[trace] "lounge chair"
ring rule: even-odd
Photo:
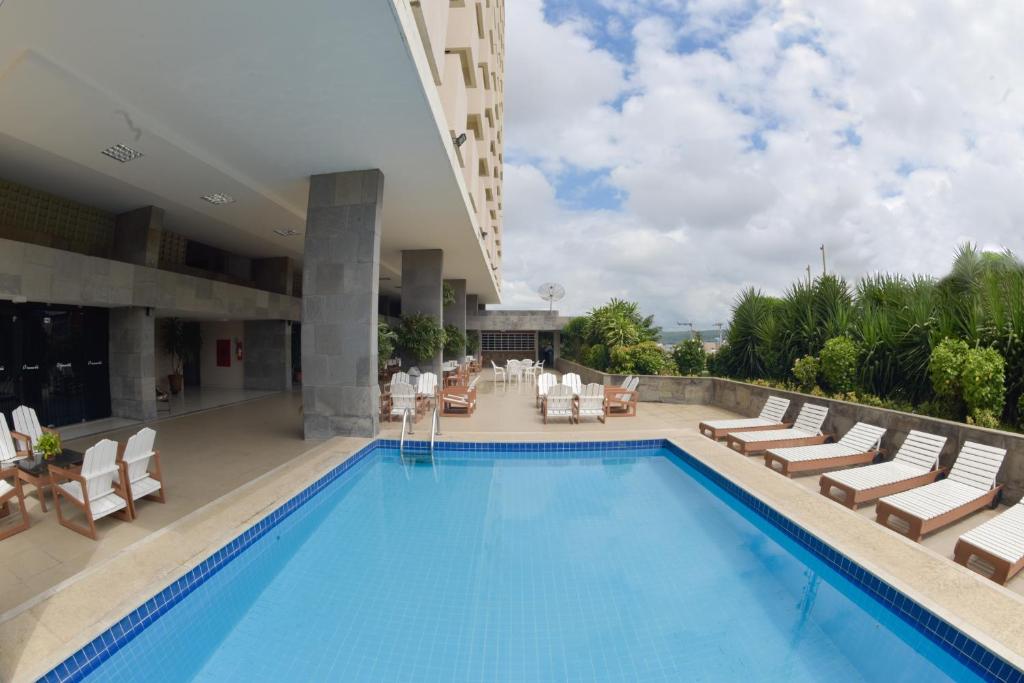
[[[770,448],[784,448],[826,443],[830,437],[821,433],[821,427],[827,415],[828,408],[824,406],[804,403],[792,428],[760,430],[728,434],[727,441],[728,447],[744,454],[760,453]]]
[[[940,475],[946,472],[947,468],[937,468],[939,456],[948,438],[915,431],[910,431],[892,461],[823,475],[819,482],[821,494],[854,510],[859,504],[928,484],[937,480]],[[834,496],[835,491],[842,494],[841,498]]]
[[[607,404],[607,416],[635,416],[639,397],[637,390],[639,382],[639,377],[629,375],[619,387],[605,387],[605,393]]]
[[[17,500],[21,517],[21,521],[17,524],[6,528],[0,528],[0,541],[28,529],[30,525],[30,520],[27,511],[20,478],[16,466],[0,470],[0,519],[10,516],[10,502]]]
[[[467,386],[457,386],[443,388],[441,396],[442,414],[446,416],[471,416],[475,410],[477,402],[477,393],[476,384],[480,376],[476,376]]]
[[[726,437],[730,433],[734,433],[775,429],[788,429],[791,425],[782,421],[790,405],[790,399],[772,396],[767,399],[758,417],[753,418],[716,420],[699,423],[699,430],[701,434],[717,441]]]
[[[49,465],[49,472],[59,521],[61,525],[95,540],[97,539],[95,521],[113,514],[127,521],[132,519],[127,494],[123,485],[115,482],[119,469],[117,461],[117,442],[104,439],[86,451],[80,471]],[[73,506],[79,508],[88,523],[87,527],[74,523],[63,514],[62,499]]]
[[[411,419],[415,422],[419,416],[416,389],[409,384],[396,384],[392,386],[391,395],[391,403],[388,418],[389,422],[396,418],[402,419],[407,409],[411,414]]]
[[[574,403],[574,394],[572,388],[564,384],[556,384],[549,389],[542,403],[542,414],[545,425],[550,417],[568,417],[571,423],[574,419],[575,408]]]
[[[1002,488],[995,480],[1006,454],[1006,449],[997,448],[966,441],[947,478],[924,486],[880,499],[876,507],[876,522],[892,528],[889,524],[890,518],[895,517],[906,523],[908,527],[906,531],[898,531],[916,542],[925,534],[954,522],[986,506],[996,504]]]
[[[597,383],[590,383],[582,387],[579,395],[574,402],[575,414],[576,423],[579,423],[582,417],[597,417],[603,424],[606,419],[606,410],[605,387]]]
[[[154,449],[156,432],[147,426],[129,439],[119,454],[119,470],[115,478],[115,483],[123,483],[128,499],[130,513],[133,518],[137,517],[136,501],[143,498],[148,498],[162,503],[166,502],[159,451]],[[150,471],[151,461],[154,469]]]
[[[550,388],[559,382],[553,373],[544,373],[538,377],[536,388],[536,405],[539,407]]]
[[[27,435],[10,431],[5,416],[0,413],[0,468],[9,466],[19,460],[31,455],[32,441]]]
[[[803,471],[818,470],[871,463],[878,455],[881,439],[887,429],[858,421],[838,442],[786,448],[771,448],[764,455],[765,465],[787,476]]]
[[[561,385],[569,386],[572,390],[574,395],[579,395],[582,387],[581,377],[576,373],[567,373],[562,376],[561,381]]]
[[[54,430],[41,426],[37,416],[36,412],[33,408],[22,405],[15,409],[12,414],[15,431],[28,437],[33,447],[42,434],[49,433],[59,434]]]
[[[969,560],[974,556],[994,568],[989,578],[1003,585],[1024,567],[1024,501],[1021,501],[996,517],[960,536],[954,550],[954,561],[970,568]]]

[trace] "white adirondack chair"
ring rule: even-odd
[[[12,466],[2,465],[0,469],[0,510],[9,510],[9,503],[16,501],[18,505],[21,517],[18,524],[8,526],[0,530],[0,541],[29,528],[30,524],[30,519],[27,512],[21,479],[18,475],[18,469]]]
[[[575,403],[576,413],[576,420],[579,424],[581,417],[597,417],[601,422],[605,422],[606,416],[606,408],[605,387],[597,383],[590,383],[582,388]]]
[[[156,432],[147,426],[128,439],[120,458],[119,471],[115,478],[115,483],[123,483],[127,495],[132,517],[137,517],[136,501],[147,497],[162,503],[166,502],[159,452],[154,447]],[[151,461],[154,469],[150,471]]]
[[[124,487],[115,481],[119,470],[116,442],[104,439],[86,451],[82,467],[79,472],[50,465],[49,470],[59,523],[70,529],[95,540],[97,536],[95,521],[109,515],[115,515],[127,521],[133,519]],[[82,512],[89,526],[84,527],[65,517],[62,510],[62,499]]]
[[[417,400],[416,389],[410,384],[396,384],[392,386],[391,397],[391,408],[389,414],[389,421],[396,417],[401,419],[404,414],[407,410],[411,412],[411,417],[415,422],[417,415]]]
[[[409,374],[405,372],[400,371],[393,374],[390,380],[390,385],[393,386],[396,384],[411,384]]]
[[[416,390],[418,400],[422,408],[426,410],[430,403],[435,400],[438,393],[438,378],[436,374],[431,372],[424,372],[419,377]]]
[[[572,389],[566,385],[562,384],[556,384],[549,389],[546,396],[543,401],[542,406],[543,421],[546,424],[549,417],[568,417],[571,423],[574,419],[574,395]]]
[[[551,387],[557,384],[557,379],[553,373],[544,373],[539,376],[537,381],[536,404],[539,407],[544,398],[547,394]]]
[[[570,387],[574,395],[579,395],[582,388],[582,384],[580,376],[576,373],[565,373],[561,379],[561,384]]]
[[[49,428],[42,427],[38,419],[36,412],[33,408],[22,405],[15,409],[12,414],[15,432],[28,436],[33,447],[41,435],[48,432],[57,433]]]
[[[15,432],[10,431],[5,417],[0,413],[0,468],[6,467],[13,464],[18,460],[22,459],[31,455],[31,443],[29,438],[25,435]]]

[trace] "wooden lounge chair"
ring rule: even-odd
[[[11,513],[11,501],[17,501],[21,520],[18,524],[5,528],[0,527],[0,541],[28,529],[30,525],[30,520],[27,511],[20,478],[16,466],[0,470],[0,519],[6,519]]]
[[[104,439],[86,451],[82,465],[79,471],[49,465],[49,471],[58,517],[60,524],[96,541],[96,521],[111,514],[128,521],[132,519],[127,494],[123,485],[115,482],[119,468],[117,461],[117,442]],[[62,499],[83,513],[88,526],[82,526],[65,517],[62,508]]]
[[[881,438],[887,430],[884,428],[860,422],[852,427],[838,442],[807,446],[801,446],[786,448],[771,448],[764,455],[765,465],[787,476],[804,471],[818,470],[871,463],[878,455]]]
[[[947,478],[912,490],[881,498],[876,507],[876,522],[892,528],[888,523],[893,516],[907,523],[907,531],[894,530],[917,542],[925,534],[954,522],[986,506],[996,504],[1003,485],[997,485],[995,480],[1006,454],[1006,450],[966,441]]]
[[[12,414],[14,428],[17,432],[26,436],[30,439],[30,446],[34,446],[40,436],[45,433],[51,433],[58,434],[55,430],[41,426],[37,416],[36,412],[33,408],[22,405],[15,409]]]
[[[728,433],[733,433],[774,429],[785,429],[790,427],[791,423],[784,423],[783,419],[790,405],[790,400],[779,397],[769,397],[763,407],[758,417],[752,418],[716,420],[701,422],[698,427],[701,434],[716,441],[727,437]]]
[[[10,431],[5,417],[0,413],[0,468],[7,467],[19,460],[31,455],[32,442],[29,437],[16,431]]]
[[[582,388],[582,384],[580,376],[576,373],[565,373],[561,379],[561,384],[570,387],[574,395],[579,395]]]
[[[914,430],[909,433],[892,461],[823,475],[819,481],[820,493],[852,509],[856,508],[859,504],[935,482],[948,469],[937,468],[939,456],[948,438]],[[835,497],[838,492],[842,497]]]
[[[388,415],[389,422],[397,418],[401,420],[407,410],[411,413],[410,417],[415,422],[419,416],[418,406],[419,407],[416,391],[410,384],[393,384],[391,388],[391,394],[390,409]]]
[[[1021,501],[996,517],[960,536],[954,550],[955,561],[969,568],[973,568],[969,561],[972,557],[982,560],[993,568],[989,578],[1003,585],[1024,567],[1024,501]]]
[[[828,411],[828,407],[812,404],[804,404],[792,428],[760,430],[729,434],[727,438],[728,447],[746,455],[763,452],[770,448],[784,448],[820,444],[824,443],[831,438],[820,431]]]
[[[159,451],[153,449],[156,433],[152,428],[143,428],[136,434],[129,438],[123,449],[119,449],[119,470],[114,480],[116,484],[123,483],[128,499],[130,513],[133,518],[137,517],[136,500],[147,498],[162,503],[166,502]],[[154,465],[150,472],[150,463]]]
[[[590,383],[582,387],[580,394],[573,403],[576,422],[579,423],[582,417],[597,417],[603,424],[606,420],[606,403],[604,386],[597,383]]]
[[[542,403],[542,414],[545,425],[550,417],[568,417],[572,424],[575,412],[573,391],[570,386],[563,384],[556,384],[550,388]]]
[[[605,387],[605,394],[607,405],[607,417],[627,416],[636,416],[639,395],[637,389],[640,377],[628,376],[619,387]]]
[[[553,373],[543,373],[538,378],[536,388],[536,405],[539,407],[550,388],[559,382]]]
[[[474,413],[477,402],[477,391],[476,386],[479,376],[477,376],[466,386],[445,387],[441,393],[442,414],[446,416],[458,416],[469,417]]]

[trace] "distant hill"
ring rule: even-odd
[[[662,343],[669,345],[673,345],[681,341],[690,337],[690,331],[688,330],[680,330],[662,331],[661,336]],[[696,333],[699,334],[704,341],[717,341],[719,332],[716,328],[709,330],[697,330]]]

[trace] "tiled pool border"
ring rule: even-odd
[[[460,457],[497,452],[511,453],[511,459],[529,459],[534,456],[574,458],[582,451],[605,451],[665,448],[744,505],[801,545],[984,679],[1012,683],[1024,683],[1024,673],[991,651],[824,542],[709,466],[670,441],[663,439],[578,442],[442,442],[437,445],[439,451],[458,453]],[[319,492],[376,450],[399,448],[398,440],[379,439],[365,446],[193,568],[48,672],[41,680],[49,682],[80,681],[166,612]],[[430,451],[428,442],[407,442],[406,447],[416,451]]]

